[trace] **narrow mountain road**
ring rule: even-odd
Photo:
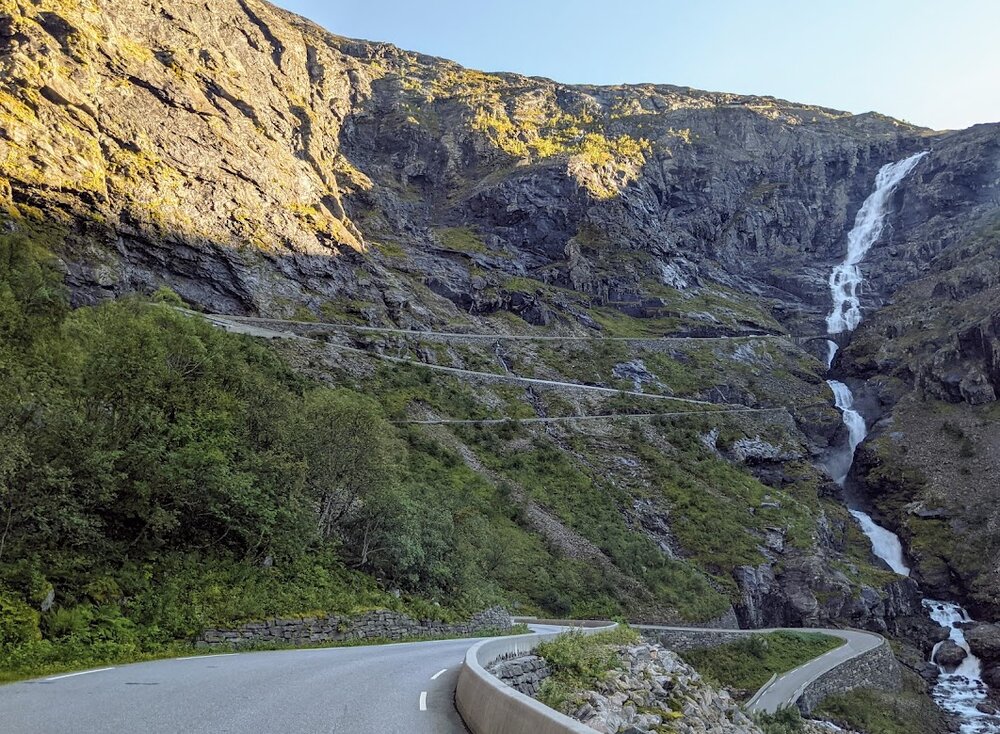
[[[339,345],[285,331],[267,328],[250,323],[248,319],[214,314],[202,314],[181,308],[186,313],[204,318],[209,322],[232,333],[237,333],[265,339],[288,339],[321,344],[329,348],[398,364],[407,364],[442,373],[485,380],[582,391],[610,395],[622,395],[694,405],[711,410],[707,412],[730,412],[753,413],[787,412],[790,406],[767,408],[759,408],[733,403],[714,403],[709,401],[575,383],[518,376],[512,374],[477,371],[420,362],[416,360],[373,353],[361,349]]]
[[[466,731],[453,703],[458,672],[470,639],[377,646],[259,652],[156,661],[11,684],[0,688],[0,731],[12,734],[252,734],[386,733],[441,734]]]
[[[0,686],[0,731],[4,734],[308,734],[330,733],[447,734],[468,732],[454,706],[455,683],[466,652],[475,640],[466,639],[368,646],[256,652],[178,658],[59,675]],[[549,625],[529,625],[534,632],[557,632],[567,628]]]
[[[819,632],[844,639],[846,644],[827,652],[799,667],[778,676],[750,706],[750,710],[772,713],[782,707],[791,705],[800,697],[806,685],[847,660],[879,646],[883,641],[881,637],[870,633],[854,630],[814,629],[810,628],[808,632]]]
[[[780,708],[792,705],[801,695],[807,685],[845,661],[876,648],[883,643],[884,638],[876,634],[852,629],[796,628],[792,629],[763,629],[741,630],[745,634],[765,634],[778,631],[821,633],[842,639],[844,644],[819,656],[796,668],[781,674],[761,689],[751,700],[747,707],[749,711],[773,713]],[[697,631],[711,633],[734,632],[730,630],[711,628],[698,629],[641,625],[636,628],[642,631],[654,632],[658,629],[670,631]]]
[[[305,734],[355,732],[447,734],[467,732],[454,706],[455,686],[462,661],[473,640],[463,639],[373,646],[256,652],[179,658],[64,674],[0,686],[0,731],[21,734],[177,734]],[[752,711],[772,711],[793,703],[808,683],[855,655],[880,645],[883,638],[857,630],[813,630],[843,638],[846,644],[776,678],[749,706]],[[566,628],[549,625],[530,625],[534,632],[555,632]]]
[[[335,324],[316,321],[307,321],[247,316],[237,316],[222,314],[206,314],[211,317],[247,323],[270,324],[298,326],[322,329],[401,335],[416,337],[455,339],[472,339],[492,341],[621,342],[654,344],[666,342],[751,340],[766,339],[783,339],[787,340],[796,338],[786,334],[770,334],[764,333],[709,336],[677,336],[639,337],[572,335],[492,334],[417,330],[394,327],[381,327],[353,324]]]

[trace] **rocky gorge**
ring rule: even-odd
[[[318,338],[325,347],[295,343],[278,348],[309,377],[400,397],[393,420],[559,419],[581,415],[685,412],[693,399],[703,414],[601,422],[527,424],[496,436],[479,428],[417,427],[421,437],[501,493],[534,542],[599,573],[587,576],[589,608],[549,579],[522,603],[560,614],[624,614],[638,621],[736,622],[749,627],[842,624],[872,629],[910,641],[917,670],[944,633],[924,616],[920,591],[958,601],[986,622],[1000,620],[995,477],[998,467],[1000,124],[936,132],[873,113],[858,115],[777,99],[661,85],[585,86],[511,74],[488,74],[386,44],[343,38],[259,0],[221,0],[212,4],[121,0],[0,0],[0,227],[31,236],[55,253],[76,306],[169,289],[200,311],[338,325]],[[841,335],[833,366],[871,430],[844,482],[854,501],[901,538],[913,578],[899,577],[875,557],[826,464],[850,440],[826,382],[830,270],[843,259],[848,233],[882,166],[926,151],[886,201],[886,224],[863,262],[857,332]],[[384,357],[498,375],[495,386],[443,375],[435,389],[386,375]],[[502,383],[503,375],[632,391],[641,395],[590,394],[559,387]]]

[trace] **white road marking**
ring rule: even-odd
[[[66,674],[51,677],[44,679],[48,682],[93,673],[102,672],[115,669],[113,667],[104,668],[84,671]]]
[[[174,658],[176,660],[208,659],[216,657],[233,656],[238,654],[236,653],[222,653],[224,654],[202,655],[197,655]]]
[[[427,711],[426,697],[427,699],[427,692],[423,690],[420,694],[419,703],[419,711]]]
[[[431,680],[435,680],[448,670],[447,668],[441,670],[435,674],[431,677]]]

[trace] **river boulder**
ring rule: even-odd
[[[957,668],[968,655],[968,652],[952,640],[945,640],[937,650],[934,656],[934,662],[947,669],[952,669]]]

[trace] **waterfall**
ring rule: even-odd
[[[864,202],[856,217],[854,226],[848,235],[847,258],[834,268],[828,280],[833,298],[833,308],[827,319],[827,333],[835,334],[856,329],[862,318],[858,293],[862,280],[859,264],[881,235],[890,197],[896,186],[927,153],[921,152],[901,161],[883,166],[877,174],[874,190]]]
[[[961,734],[994,734],[1000,730],[1000,716],[984,713],[977,706],[987,700],[987,688],[981,677],[981,662],[970,650],[961,625],[973,621],[966,611],[955,603],[924,598],[923,604],[931,618],[949,631],[949,639],[966,651],[967,656],[955,670],[947,670],[944,666],[938,665],[940,675],[931,695],[942,709],[956,715],[961,723],[960,728]],[[931,655],[932,663],[941,643],[937,643]]]
[[[873,191],[863,204],[848,235],[848,250],[846,259],[834,268],[829,279],[833,308],[827,318],[827,333],[831,335],[852,331],[860,324],[862,316],[858,293],[863,280],[859,264],[881,235],[892,191],[927,152],[923,152],[880,168]],[[973,621],[962,607],[950,602],[925,599],[923,603],[931,619],[949,631],[949,638],[969,653],[959,667],[952,672],[939,665],[940,676],[932,694],[939,707],[959,717],[961,734],[984,734],[1000,732],[1000,717],[979,711],[976,705],[985,702],[987,689],[981,677],[981,661],[970,651],[960,624]],[[853,462],[856,449],[867,436],[867,426],[863,417],[854,406],[854,397],[849,387],[840,381],[829,378],[827,382],[833,392],[835,405],[841,412],[849,437],[847,447],[830,459],[830,472],[836,483],[843,487]],[[897,535],[879,525],[862,509],[849,507],[850,512],[872,544],[872,552],[900,576],[909,576],[910,570],[905,561],[902,545]],[[838,348],[837,342],[828,339],[827,369],[831,370]],[[937,645],[931,657],[933,663]]]

